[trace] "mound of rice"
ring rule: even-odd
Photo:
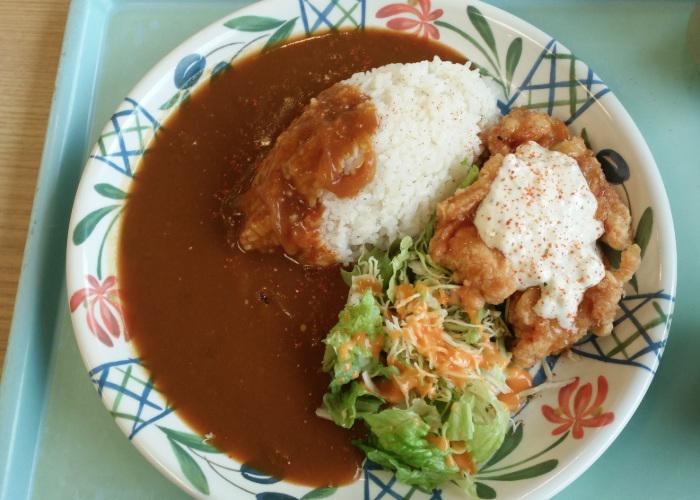
[[[363,245],[370,244],[385,248],[402,235],[415,236],[425,227],[438,202],[452,194],[466,173],[466,167],[459,165],[465,159],[470,162],[479,155],[481,148],[479,132],[498,117],[495,92],[486,80],[467,66],[436,59],[410,64],[392,64],[354,75],[343,83],[355,85],[373,101],[379,120],[379,125],[373,140],[376,162],[375,177],[353,198],[340,198],[329,192],[324,192],[321,199],[325,207],[321,229],[321,238],[343,263],[356,259]]]

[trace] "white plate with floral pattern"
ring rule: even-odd
[[[515,106],[525,106],[557,116],[590,142],[609,181],[618,186],[630,206],[636,242],[643,248],[643,262],[622,300],[613,336],[585,338],[572,349],[574,356],[550,357],[546,361],[560,380],[572,379],[569,385],[539,393],[514,418],[517,423],[498,452],[477,473],[477,492],[480,498],[542,498],[554,495],[586,470],[615,439],[637,408],[653,377],[664,348],[672,314],[676,280],[676,255],[674,231],[667,197],[653,157],[633,121],[604,82],[560,42],[514,16],[484,3],[459,0],[415,0],[404,3],[382,0],[266,0],[229,15],[196,34],[159,62],[127,96],[106,126],[88,161],[74,204],[68,242],[67,277],[73,325],[81,354],[100,397],[128,438],[153,465],[189,494],[203,498],[309,499],[314,498],[450,498],[460,493],[450,487],[427,494],[395,481],[392,475],[367,462],[357,482],[338,488],[311,488],[278,480],[227,457],[194,433],[154,387],[126,332],[120,301],[116,253],[122,210],[141,157],[155,131],[171,112],[199,85],[226,68],[237,58],[298,35],[310,35],[330,29],[384,28],[435,39],[456,49],[497,81],[502,91],[497,104],[503,114]],[[543,368],[533,373],[536,385],[544,380]]]

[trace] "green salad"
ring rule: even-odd
[[[367,248],[352,270],[342,272],[350,288],[349,297],[337,323],[327,335],[323,368],[332,378],[318,414],[347,429],[360,422],[368,429],[367,439],[354,443],[364,451],[368,459],[394,471],[398,480],[427,491],[451,481],[468,493],[474,494],[474,476],[479,466],[498,450],[511,423],[509,408],[497,398],[499,394],[511,392],[506,383],[506,367],[511,359],[503,344],[508,331],[499,311],[486,307],[470,318],[461,307],[458,294],[460,286],[451,281],[451,273],[433,262],[427,251],[434,226],[432,222],[418,238],[405,237],[386,251]]]

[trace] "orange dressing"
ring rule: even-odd
[[[433,378],[427,377],[422,374],[415,368],[406,366],[400,363],[396,363],[392,358],[389,362],[390,365],[395,366],[401,371],[392,378],[397,385],[402,394],[408,394],[411,390],[415,390],[421,397],[427,397],[431,398],[434,394],[435,390],[435,382]],[[402,400],[406,398],[402,397]]]
[[[356,292],[361,295],[364,294],[365,291],[370,290],[374,296],[378,296],[382,294],[382,286],[380,282],[375,278],[366,276],[356,278],[353,282],[353,287]]]
[[[515,411],[520,405],[520,393],[529,389],[532,387],[532,377],[529,372],[521,368],[515,367],[509,367],[506,371],[506,383],[512,392],[499,394],[498,399],[506,405],[511,411]]]
[[[449,441],[444,437],[437,435],[431,434],[426,437],[427,441],[442,451],[446,451],[449,447]]]
[[[462,470],[466,471],[471,474],[476,474],[476,467],[470,454],[466,452],[459,454],[453,454],[452,457],[456,465]]]
[[[392,378],[383,378],[375,383],[381,397],[391,404],[399,404],[404,402],[405,398],[400,386],[393,376]]]

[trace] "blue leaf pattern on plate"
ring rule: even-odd
[[[181,90],[187,89],[195,85],[203,73],[206,66],[206,59],[198,54],[190,54],[181,59],[176,67],[174,75],[174,82],[176,87]]]
[[[276,478],[265,473],[259,471],[247,464],[242,464],[240,471],[242,476],[248,480],[260,484],[273,484],[279,482],[280,480]]]

